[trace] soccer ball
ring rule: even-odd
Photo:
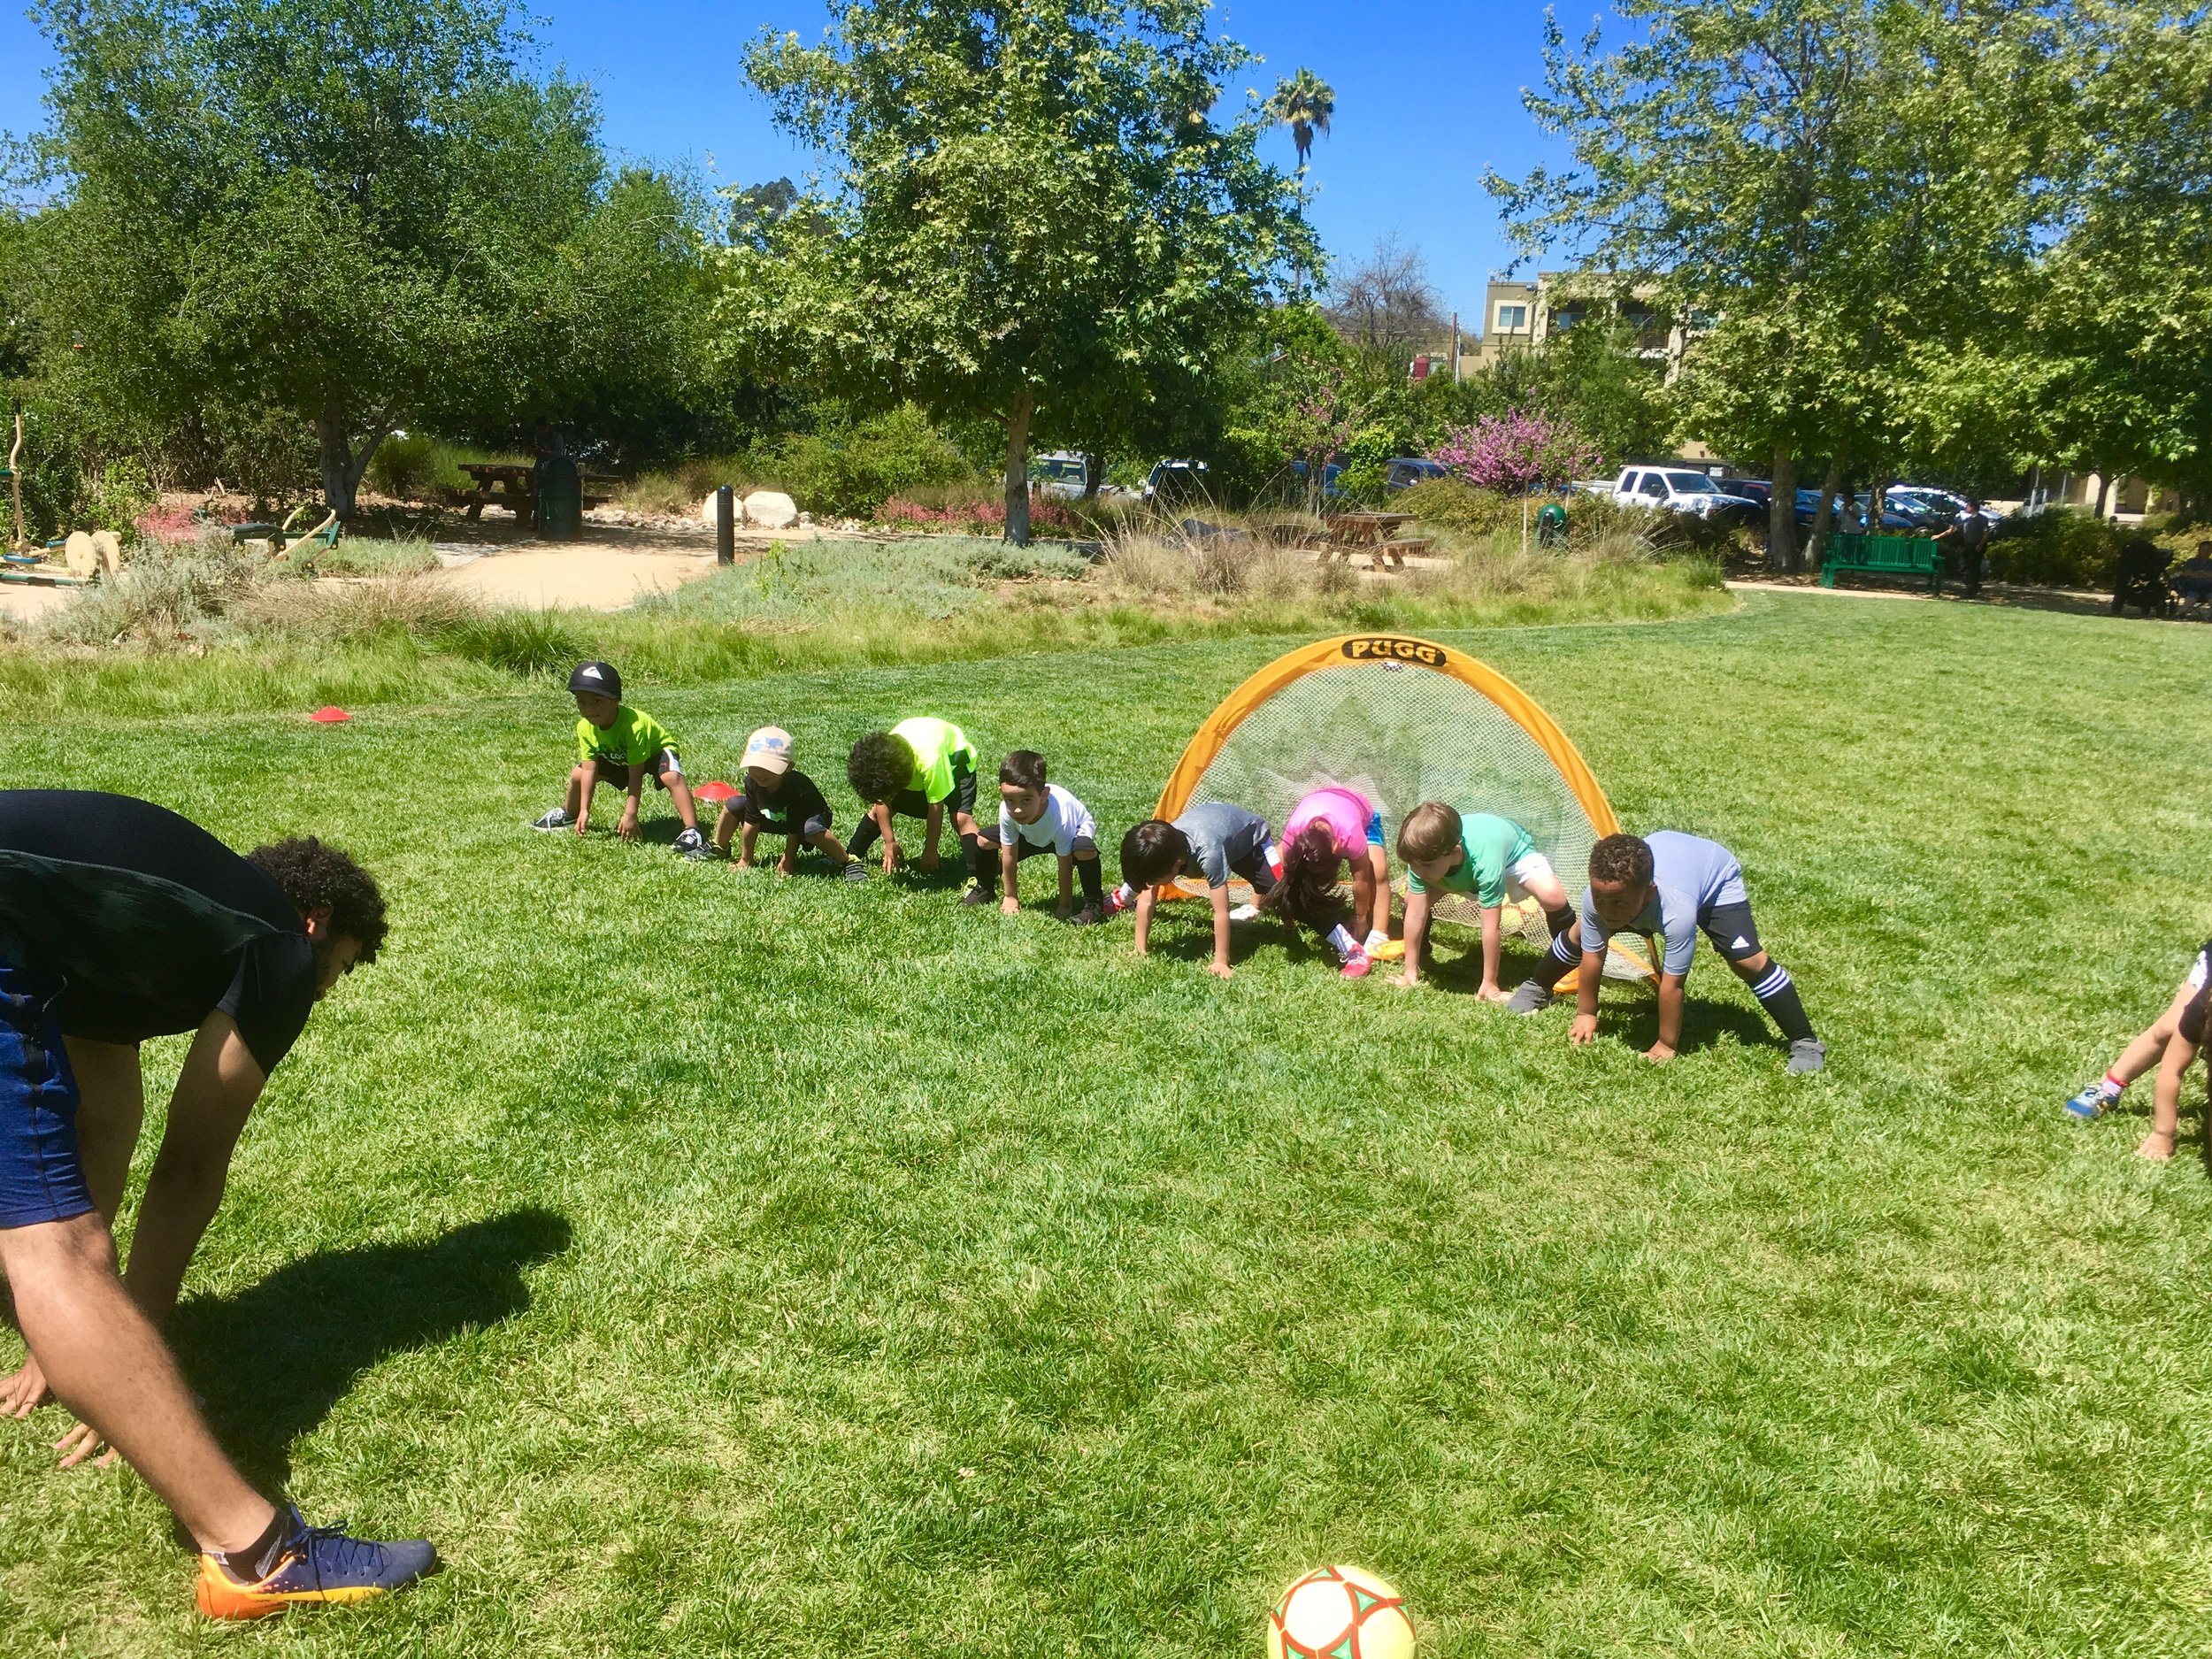
[[[1288,1586],[1270,1617],[1269,1659],[1410,1659],[1415,1650],[1414,1632],[1399,1594],[1387,1582],[1359,1568],[1336,1564],[1310,1571]]]

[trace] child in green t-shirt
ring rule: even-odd
[[[1498,981],[1502,951],[1502,910],[1509,896],[1524,894],[1541,905],[1554,939],[1572,926],[1576,918],[1561,881],[1525,827],[1503,818],[1487,813],[1462,813],[1444,803],[1429,801],[1409,813],[1400,828],[1399,851],[1410,871],[1405,915],[1405,966],[1397,982],[1408,987],[1418,984],[1421,957],[1435,890],[1471,895],[1481,912],[1483,972],[1478,995],[1486,1001],[1502,1002],[1507,998]]]
[[[580,837],[587,830],[592,797],[599,784],[611,785],[626,796],[616,833],[626,841],[636,834],[644,783],[649,777],[670,796],[685,826],[675,841],[674,850],[691,859],[707,856],[707,848],[697,824],[695,803],[670,733],[649,714],[622,702],[620,674],[607,663],[589,662],[578,665],[568,680],[580,716],[576,726],[580,760],[571,772],[565,803],[535,820],[532,826],[543,832],[571,828]]]
[[[931,874],[938,869],[940,837],[946,811],[951,811],[961,843],[968,890],[979,891],[979,834],[975,818],[977,750],[958,726],[935,717],[917,717],[858,740],[849,755],[847,777],[866,810],[848,846],[851,857],[863,858],[879,837],[883,841],[882,870],[891,874],[902,853],[891,824],[895,813],[924,820],[926,837],[918,865]]]

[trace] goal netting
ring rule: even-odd
[[[1379,805],[1394,869],[1399,867],[1395,836],[1404,814],[1425,800],[1441,801],[1459,810],[1495,812],[1524,826],[1566,885],[1571,901],[1579,896],[1594,841],[1618,827],[1609,807],[1579,753],[1540,707],[1510,680],[1455,649],[1402,636],[1353,635],[1319,641],[1279,657],[1234,689],[1194,734],[1163,792],[1156,814],[1170,820],[1191,803],[1228,801],[1264,814],[1279,832],[1296,803],[1310,790],[1333,783],[1354,788]],[[1540,908],[1530,900],[1505,911],[1505,926],[1540,951],[1551,943]],[[1471,897],[1447,894],[1432,912],[1436,921],[1479,926],[1479,911]],[[1632,950],[1616,949],[1608,958],[1608,977],[1640,977],[1648,971]]]

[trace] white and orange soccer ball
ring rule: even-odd
[[[1339,1564],[1311,1571],[1289,1586],[1269,1617],[1269,1659],[1411,1659],[1415,1647],[1414,1632],[1399,1593],[1382,1578],[1357,1568]]]

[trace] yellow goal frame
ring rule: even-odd
[[[1597,780],[1572,741],[1537,702],[1509,679],[1460,649],[1416,636],[1356,633],[1321,640],[1284,654],[1253,673],[1227,695],[1190,739],[1162,790],[1153,816],[1171,821],[1184,810],[1194,787],[1239,726],[1273,695],[1310,672],[1338,667],[1417,668],[1457,679],[1492,703],[1540,746],[1567,783],[1600,838],[1619,832],[1618,822]],[[1203,896],[1199,892],[1178,883],[1179,896]],[[1571,991],[1577,975],[1570,975],[1560,988]]]

